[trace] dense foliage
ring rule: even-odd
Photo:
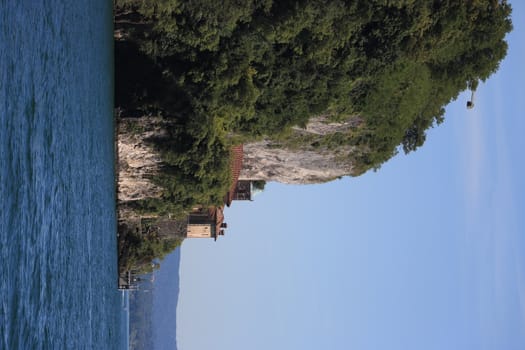
[[[118,242],[118,248],[119,254],[118,258],[119,268],[119,272],[132,270],[139,274],[143,274],[152,272],[159,265],[151,263],[155,260],[161,260],[176,248],[182,243],[182,238],[174,237],[160,237],[153,227],[156,220],[143,220],[144,222],[138,224],[134,222],[123,221],[119,222],[118,233],[119,231]]]
[[[225,164],[216,164],[231,143],[227,137],[234,135],[244,139],[280,134],[292,125],[305,125],[311,116],[325,114],[336,120],[343,120],[351,115],[360,114],[365,124],[348,137],[342,137],[340,142],[359,146],[358,164],[364,170],[378,166],[395,154],[399,145],[408,153],[425,143],[425,130],[443,120],[444,106],[466,88],[474,89],[494,72],[506,53],[505,35],[511,30],[510,5],[500,0],[432,1],[403,0],[397,1],[376,0],[334,1],[280,1],[264,0],[238,1],[116,0],[116,30],[120,39],[116,45],[117,69],[117,103],[131,112],[152,113],[177,121],[180,126],[169,147],[187,147],[171,154],[171,163],[178,169],[186,169],[187,174],[209,172],[216,165],[225,171]],[[219,179],[208,179],[210,186],[225,182],[225,176],[220,174]]]
[[[230,150],[225,141],[226,137],[221,132],[222,128],[214,124],[217,120],[206,118],[205,122],[195,124],[190,120],[184,125],[166,126],[167,136],[154,141],[163,159],[164,166],[161,173],[153,179],[163,190],[162,198],[152,198],[141,203],[144,210],[161,214],[169,213],[179,215],[185,211],[199,205],[221,205],[230,186],[231,178],[229,171],[231,158]]]

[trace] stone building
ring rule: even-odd
[[[224,231],[227,227],[227,225],[224,221],[223,207],[211,207],[209,208],[195,208],[188,217],[187,231],[186,236],[188,238],[213,238],[217,241],[218,236],[224,235]]]

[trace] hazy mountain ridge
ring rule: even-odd
[[[176,330],[176,309],[178,302],[180,288],[179,283],[180,277],[179,272],[181,252],[180,248],[173,250],[169,258],[169,266],[165,268],[169,269],[169,281],[161,280],[163,281],[155,280],[153,276],[159,273],[154,273],[143,277],[139,290],[130,294],[130,349],[147,349],[164,348],[163,344],[156,344],[155,339],[161,337],[164,339],[174,338],[175,340],[168,348],[176,350],[176,337],[167,337],[165,333],[159,336],[159,332],[166,331],[165,327],[172,329],[174,335]],[[164,294],[161,297],[156,290],[157,286],[163,290]],[[164,284],[162,286],[158,286],[159,282]]]

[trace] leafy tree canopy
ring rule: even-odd
[[[474,89],[494,72],[506,54],[507,47],[504,37],[512,29],[510,4],[499,0],[432,1],[414,0],[389,1],[385,0],[324,1],[318,0],[275,1],[269,0],[234,1],[116,0],[116,29],[122,39],[117,44],[117,103],[125,108],[160,114],[177,121],[190,139],[197,140],[198,147],[224,152],[227,136],[234,134],[249,138],[279,133],[294,125],[304,126],[310,117],[324,114],[340,120],[359,113],[365,125],[344,141],[360,146],[362,151],[359,159],[364,169],[377,167],[395,153],[400,144],[406,152],[414,150],[425,142],[425,130],[443,120],[444,106],[465,89]],[[169,163],[196,169],[197,174],[206,169],[180,161],[177,155]],[[205,157],[209,166],[213,158]]]

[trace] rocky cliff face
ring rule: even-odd
[[[355,146],[341,146],[334,149],[330,149],[324,146],[314,145],[324,138],[339,133],[345,133],[361,125],[361,119],[357,117],[352,117],[343,122],[337,123],[329,122],[324,116],[311,119],[306,128],[294,128],[287,141],[300,140],[291,146],[285,142],[265,140],[244,145],[244,155],[243,168],[240,178],[270,181],[291,184],[310,184],[327,182],[342,176],[354,174],[354,166],[352,160],[356,151]],[[162,190],[151,181],[152,177],[160,170],[161,160],[159,156],[147,141],[149,138],[163,136],[162,120],[153,118],[134,118],[132,119],[121,119],[118,124],[118,172],[119,176],[118,187],[118,199],[121,204],[131,201],[160,196]],[[313,142],[305,142],[305,138]]]
[[[352,159],[356,150],[354,146],[345,146],[339,147],[335,150],[304,143],[298,146],[288,147],[276,141],[265,140],[244,145],[244,155],[243,170],[241,174],[241,179],[254,179],[279,182],[290,184],[307,184],[327,182],[342,176],[353,174],[354,170]],[[312,135],[312,139],[318,141],[323,138],[338,133],[344,133],[359,126],[362,122],[359,117],[352,117],[341,123],[330,122],[324,117],[311,118],[306,128],[293,128],[291,138],[299,138]]]
[[[353,151],[352,147],[347,147],[339,150],[338,154],[331,154],[325,151],[305,150],[298,150],[282,148],[277,148],[279,145],[267,140],[249,144],[244,146],[244,154],[243,169],[240,176],[241,179],[253,179],[277,182],[291,184],[310,184],[327,182],[342,176],[351,175],[353,170],[352,162],[349,160]]]
[[[161,162],[159,155],[154,150],[146,141],[150,137],[155,136],[162,132],[158,126],[158,122],[149,118],[128,119],[120,119],[117,125],[117,137],[118,159],[117,167],[118,175],[118,200],[121,204],[125,202],[143,199],[149,197],[156,197],[160,196],[162,189],[155,185],[151,180],[152,176],[158,172]]]

